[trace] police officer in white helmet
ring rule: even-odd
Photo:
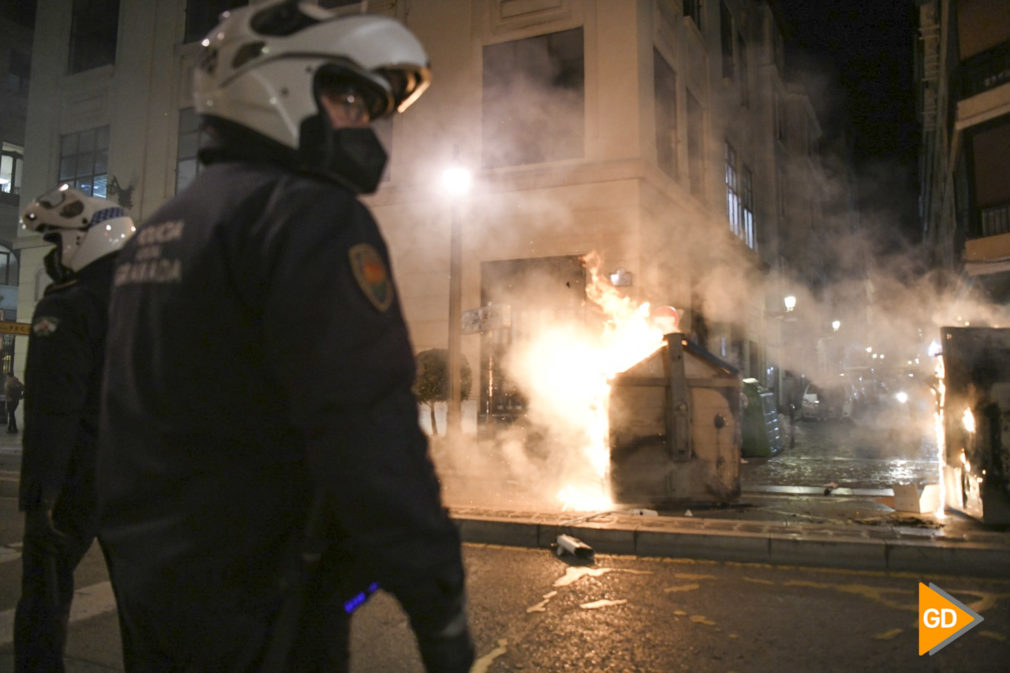
[[[463,673],[474,660],[467,620],[459,535],[444,509],[411,388],[416,368],[383,237],[357,195],[376,190],[387,158],[369,123],[407,108],[429,85],[428,57],[415,36],[393,19],[371,15],[343,17],[309,3],[269,0],[231,11],[204,41],[194,77],[194,101],[211,139],[199,154],[207,166],[189,187],[151,215],[119,257],[112,298],[99,471],[101,528],[119,608],[127,673],[167,671],[347,671],[350,612],[379,586],[396,596],[409,617],[428,672]]]
[[[62,672],[68,619],[74,590],[73,571],[96,537],[97,521],[95,474],[100,394],[108,304],[115,253],[134,232],[134,222],[117,203],[86,194],[65,184],[39,197],[22,213],[22,224],[56,246],[45,256],[45,267],[53,283],[48,286],[33,315],[27,355],[23,446],[18,507],[26,513],[22,562],[22,593],[16,609],[14,633],[15,669],[19,673]]]

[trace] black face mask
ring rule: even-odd
[[[62,265],[61,260],[61,249],[58,245],[46,254],[43,261],[46,272],[55,283],[60,284],[70,280],[75,276],[72,270]]]
[[[373,129],[365,128],[344,128],[331,131],[327,165],[322,167],[325,172],[334,175],[347,183],[359,193],[368,194],[373,193],[379,185],[387,160],[386,152]]]
[[[388,155],[371,127],[357,127],[333,129],[321,113],[304,121],[300,130],[301,148],[299,152],[300,162],[306,169],[335,179],[358,193],[369,194],[376,190],[382,177]]]

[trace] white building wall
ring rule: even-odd
[[[776,158],[768,89],[778,82],[769,39],[775,29],[766,4],[749,0],[729,1],[749,48],[751,104],[741,110],[737,83],[722,80],[718,2],[704,2],[703,32],[680,14],[681,3],[668,0],[531,0],[521,3],[499,0],[373,0],[369,8],[403,19],[427,46],[434,74],[433,87],[407,114],[394,120],[389,180],[368,200],[389,242],[404,307],[417,350],[444,346],[447,340],[449,227],[453,207],[463,222],[463,309],[479,306],[481,261],[600,252],[605,270],[625,268],[638,279],[629,292],[638,299],[687,307],[699,265],[715,250],[734,250],[722,257],[756,269],[759,258],[730,238],[726,220],[722,151],[728,133],[753,166],[758,226],[775,231]],[[57,179],[60,135],[106,124],[111,128],[109,172],[132,197],[131,214],[140,221],[174,193],[179,109],[190,106],[190,76],[198,45],[182,43],[186,0],[121,0],[116,64],[66,76],[71,0],[39,0],[27,137],[24,194],[33,196],[54,186]],[[482,54],[485,45],[582,26],[584,33],[584,157],[551,163],[481,170]],[[672,180],[655,166],[652,53],[655,44],[677,72],[680,180]],[[686,93],[689,88],[704,108],[705,192],[691,196],[688,184]],[[442,169],[454,156],[477,170],[476,186],[464,202],[451,206],[441,197],[436,182]],[[34,286],[44,251],[37,237],[22,237],[18,244],[23,250],[19,315],[29,316],[39,293]],[[748,306],[763,306],[760,286],[744,282]],[[463,341],[467,360],[476,364],[476,338]],[[750,338],[760,340],[760,329],[748,315]]]

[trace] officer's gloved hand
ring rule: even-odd
[[[474,650],[468,627],[466,610],[461,606],[459,611],[443,626],[436,631],[415,630],[422,659],[427,673],[468,673],[474,661]]]
[[[44,503],[36,507],[26,511],[24,538],[24,547],[31,547],[49,553],[55,553],[66,541],[66,535],[57,529],[52,520],[52,509],[48,504]]]

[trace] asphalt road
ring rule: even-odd
[[[701,673],[807,671],[1006,671],[1010,656],[1010,582],[946,577],[928,579],[983,614],[983,623],[933,657],[917,655],[917,586],[922,577],[600,555],[592,566],[569,566],[547,551],[467,545],[465,551],[471,591],[471,610],[479,657],[474,672],[534,671],[544,673],[583,671],[610,673],[691,671]],[[357,673],[388,671],[422,671],[409,647],[405,621],[394,602],[381,596],[360,613],[356,626],[353,670]]]
[[[471,621],[479,658],[472,673],[588,671],[606,673],[697,671],[740,672],[791,671],[914,671],[961,672],[1010,670],[1010,581],[942,575],[928,576],[599,555],[591,566],[570,566],[546,550],[464,545],[470,592]],[[843,486],[873,487],[894,476],[895,460],[911,461],[910,471],[928,475],[934,466],[928,446],[887,444],[887,428],[857,429],[842,423],[801,424],[797,446],[767,461],[750,461],[742,471],[744,482],[816,486],[837,479],[840,469],[851,476]],[[78,588],[67,652],[67,673],[122,671],[115,609],[101,556],[95,547],[77,571]],[[356,673],[421,672],[421,667],[405,617],[391,597],[380,593],[357,613],[353,633],[352,670]],[[986,621],[934,656],[917,656],[917,585],[931,581],[981,614]],[[13,497],[0,497],[0,673],[13,671],[9,631],[19,590],[21,521]],[[0,470],[16,468],[16,457],[0,451]]]
[[[1010,580],[983,580],[952,576],[934,577],[599,555],[591,566],[568,565],[549,551],[467,544],[464,549],[470,592],[471,622],[478,652],[474,673],[587,671],[609,673],[692,671],[696,672],[867,671],[1003,672],[1010,661]],[[116,618],[99,553],[94,548],[78,571],[78,588],[67,652],[67,673],[122,671]],[[352,668],[353,673],[422,672],[406,618],[394,600],[381,592],[357,613],[353,629]],[[985,622],[932,657],[917,655],[917,582],[933,582],[982,615]],[[0,637],[0,673],[13,670],[9,637],[10,618],[16,600],[19,565],[16,550],[8,541],[0,562],[0,620],[5,630]],[[5,536],[12,531],[10,502],[6,498],[2,506]]]

